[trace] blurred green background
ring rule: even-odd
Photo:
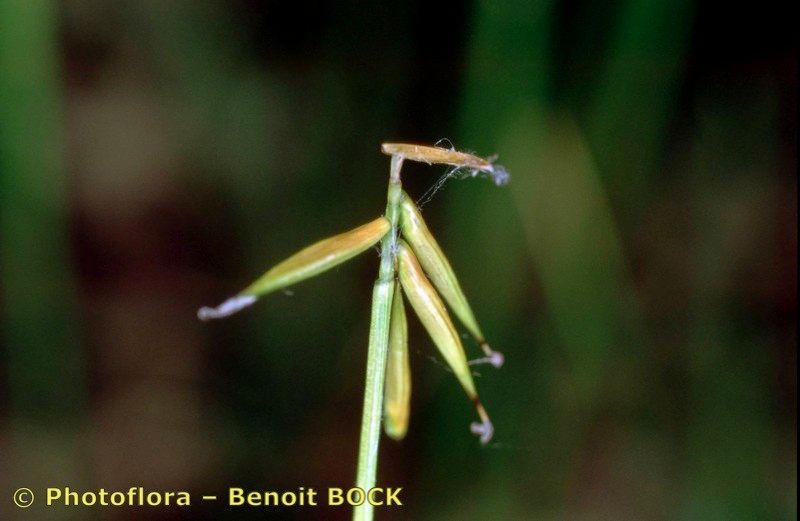
[[[194,318],[197,307],[217,303],[303,245],[371,220],[383,210],[389,159],[378,152],[381,141],[435,142],[442,137],[481,155],[496,154],[514,177],[503,189],[484,179],[449,182],[423,210],[448,255],[492,345],[506,354],[502,370],[482,369],[477,384],[497,429],[493,445],[483,449],[467,429],[474,414],[452,375],[435,362],[436,352],[416,320],[410,326],[414,393],[410,431],[403,444],[382,440],[378,482],[403,488],[404,508],[378,511],[378,519],[648,519],[727,520],[796,519],[797,60],[795,19],[782,4],[639,0],[617,2],[485,0],[463,3],[344,1],[318,5],[267,0],[191,1],[2,0],[0,15],[0,519],[348,519],[349,509],[230,510],[202,503],[187,509],[15,509],[9,498],[16,487],[126,490],[131,486],[221,494],[230,486],[272,489],[347,487],[354,481],[372,283],[378,259],[372,252],[225,321],[203,324]],[[411,164],[403,171],[407,190],[419,197],[445,169]]]

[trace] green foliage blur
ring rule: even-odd
[[[403,508],[378,510],[378,519],[796,520],[797,60],[794,25],[783,4],[639,0],[617,2],[489,0],[461,3],[343,1],[318,5],[270,0],[135,2],[6,0],[0,8],[0,519],[349,519],[349,509],[336,508],[231,509],[198,501],[189,509],[16,509],[8,498],[17,487],[125,490],[132,486],[220,495],[230,486],[277,490],[350,486],[354,481],[372,284],[379,259],[373,251],[222,322],[200,323],[195,309],[219,302],[304,245],[374,219],[383,210],[389,162],[378,150],[384,140],[430,144],[447,137],[457,148],[492,155],[513,174],[509,185],[500,189],[486,179],[450,180],[422,210],[445,250],[491,344],[507,356],[502,370],[480,367],[477,385],[497,430],[492,444],[483,449],[467,429],[474,412],[417,322],[410,318],[413,391],[410,431],[403,443],[382,439],[378,483],[403,489]],[[409,164],[404,170],[405,189],[419,198],[446,169]],[[481,351],[467,340],[473,358]]]

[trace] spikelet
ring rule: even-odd
[[[479,435],[482,443],[487,444],[493,433],[492,425],[479,399],[465,353],[458,334],[441,299],[427,277],[411,249],[404,241],[400,240],[397,247],[398,270],[399,277],[403,290],[417,315],[446,362],[454,373],[473,404],[481,420],[481,423],[473,423],[471,427],[472,432]]]
[[[493,351],[486,341],[466,297],[450,264],[439,245],[430,231],[416,205],[404,191],[400,203],[400,217],[401,233],[411,247],[425,272],[442,297],[454,313],[480,345],[487,357],[486,361],[497,367],[501,366],[503,362],[503,355],[499,352]]]
[[[358,255],[378,242],[391,228],[389,221],[383,216],[347,232],[330,237],[309,246],[293,255],[272,268],[236,296],[230,298],[215,308],[203,307],[198,312],[198,318],[205,320],[227,317],[252,304],[260,297],[317,275]]]
[[[401,143],[382,143],[381,151],[385,154],[429,164],[443,164],[472,171],[473,176],[480,172],[489,176],[498,187],[507,184],[511,177],[504,167],[495,163],[493,158],[485,159],[471,154],[437,146],[433,147],[420,145]]]
[[[386,371],[384,409],[384,428],[387,435],[396,440],[400,440],[405,437],[409,423],[411,388],[411,382],[408,345],[408,332],[406,316],[400,283],[396,283],[395,287],[390,318],[389,345]]]

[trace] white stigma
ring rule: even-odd
[[[470,428],[471,433],[478,435],[482,444],[486,446],[493,436],[494,430],[492,423],[487,418],[480,422],[475,422],[471,423]]]
[[[227,317],[253,304],[258,299],[254,296],[248,295],[232,297],[226,300],[215,308],[209,307],[203,307],[198,310],[197,315],[200,320],[205,321],[213,319],[218,319]]]

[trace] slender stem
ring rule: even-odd
[[[378,276],[373,289],[373,294],[362,422],[360,437],[356,485],[366,493],[376,485],[379,442],[380,441],[385,375],[388,350],[390,313],[395,283],[395,258],[397,235],[397,217],[401,191],[400,172],[403,160],[398,156],[392,156],[390,178],[387,195],[386,218],[391,222],[391,229],[381,241],[381,259]],[[374,513],[372,505],[366,500],[363,504],[354,508],[353,519],[357,521],[372,521]]]

